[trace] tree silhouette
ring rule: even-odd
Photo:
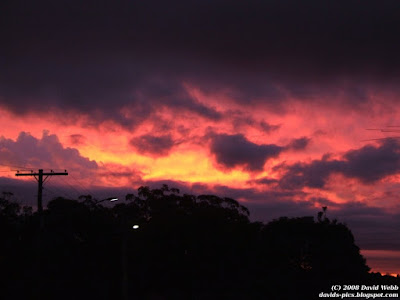
[[[347,226],[334,220],[330,221],[326,216],[326,206],[317,216],[317,221],[312,217],[289,218],[283,217],[265,224],[249,221],[249,211],[234,199],[212,195],[196,195],[181,194],[179,190],[163,185],[159,190],[141,186],[136,193],[126,194],[125,202],[109,207],[103,206],[89,196],[80,197],[79,201],[57,197],[50,202],[44,212],[44,228],[40,227],[39,216],[27,207],[23,208],[3,196],[0,200],[0,230],[2,242],[0,249],[0,270],[4,287],[0,296],[5,299],[32,298],[67,299],[148,299],[152,297],[172,299],[313,299],[322,291],[329,291],[330,285],[342,282],[348,284],[352,282],[390,284],[399,284],[399,279],[368,273],[369,269],[354,242],[354,237]],[[41,289],[37,288],[39,281],[44,285]],[[139,229],[133,229],[133,225],[139,225]]]

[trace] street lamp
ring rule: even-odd
[[[79,195],[79,199],[84,199],[83,203],[86,205],[87,205],[93,209],[100,203],[105,202],[103,201],[108,201],[113,202],[118,201],[118,198],[116,197],[110,197],[105,199],[99,200],[93,199],[91,195],[81,195],[80,197]]]
[[[107,201],[113,202],[118,201],[118,198],[116,197],[110,197],[99,201],[95,201],[95,204],[98,204],[102,202]]]

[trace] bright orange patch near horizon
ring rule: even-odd
[[[400,274],[400,251],[380,250],[361,250],[361,254],[367,258],[367,265],[371,268],[371,272],[379,272],[383,275],[388,274],[392,276],[397,276],[397,274]]]

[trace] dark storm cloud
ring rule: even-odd
[[[0,162],[6,165],[21,167],[34,168],[65,169],[83,169],[85,173],[92,171],[98,168],[97,163],[81,156],[77,149],[66,147],[65,149],[59,141],[57,136],[44,131],[41,139],[38,139],[25,132],[20,133],[16,141],[2,137],[0,139]]]
[[[158,156],[163,156],[168,155],[170,151],[173,147],[175,143],[171,135],[158,136],[148,135],[142,135],[142,136],[134,138],[130,141],[130,144],[137,149],[140,153],[144,154],[148,154]]]
[[[92,117],[91,121],[94,125],[105,120],[113,120],[123,126],[130,127],[140,123],[148,118],[152,117],[155,110],[165,107],[193,113],[208,119],[217,120],[221,118],[220,114],[212,108],[200,103],[188,94],[181,83],[181,79],[173,77],[167,69],[162,76],[156,75],[157,71],[151,68],[148,71],[145,63],[105,56],[101,59],[97,58],[89,58],[83,61],[68,61],[69,58],[61,57],[50,61],[46,58],[29,58],[22,56],[20,60],[6,68],[8,75],[0,79],[0,101],[14,112],[22,114],[32,110],[43,113],[44,106],[47,111],[52,108],[86,114]],[[120,110],[128,108],[128,115]]]
[[[325,156],[320,160],[315,160],[310,163],[299,163],[289,166],[281,166],[276,169],[282,168],[286,169],[286,173],[280,178],[280,186],[289,189],[300,188],[306,186],[316,188],[323,188],[329,176],[333,173],[339,173],[347,177],[355,178],[367,184],[375,182],[387,176],[400,173],[400,146],[399,142],[393,139],[382,140],[379,146],[367,145],[359,149],[346,152],[341,160],[330,160],[329,156]]]
[[[344,174],[348,176],[358,178],[367,183],[376,181],[386,176],[395,174],[400,171],[400,143],[394,139],[387,139],[380,143],[382,144],[378,147],[368,145],[358,150],[353,150],[349,151],[344,155],[344,159],[348,162],[348,167]]]
[[[334,172],[341,172],[345,167],[346,163],[343,161],[334,160],[332,161],[322,159],[324,160],[315,160],[308,164],[302,163],[297,163],[293,165],[283,168],[287,168],[286,172],[280,179],[279,185],[283,188],[288,189],[292,189],[301,188],[305,186],[316,188],[323,188],[330,174]]]
[[[241,134],[232,135],[222,134],[213,134],[211,137],[211,141],[210,150],[215,156],[217,162],[227,168],[233,168],[238,166],[242,166],[249,171],[262,171],[265,163],[269,158],[277,157],[284,148],[273,144],[265,145],[258,145],[253,143],[248,140]]]
[[[325,95],[347,97],[349,103],[366,102],[370,89],[398,90],[400,42],[398,38],[400,34],[399,1],[327,1],[312,0],[307,2],[287,0],[233,2],[225,0],[215,1],[83,1],[42,1],[30,2],[22,1],[6,1],[1,4],[0,14],[2,43],[0,59],[0,102],[15,112],[22,113],[32,110],[41,111],[53,107],[91,115],[94,120],[112,119],[126,126],[131,126],[151,117],[154,110],[161,106],[191,111],[203,117],[217,120],[221,117],[217,111],[198,102],[186,93],[182,83],[194,84],[205,92],[226,91],[236,100],[246,104],[256,101],[265,101],[277,107],[285,98],[318,99]],[[129,116],[120,113],[120,108],[131,105],[135,113]]]

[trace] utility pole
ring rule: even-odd
[[[46,173],[42,171],[44,169],[39,169],[37,173],[33,172],[34,171],[23,173],[17,171],[16,176],[34,176],[38,183],[38,193],[37,198],[38,212],[39,222],[40,222],[36,238],[36,267],[35,265],[36,273],[36,290],[32,292],[34,297],[39,299],[42,298],[44,291],[43,278],[44,280],[43,261],[43,252],[44,248],[43,244],[44,240],[44,223],[43,208],[42,199],[43,185],[49,176],[68,175],[67,171],[57,173],[52,170]]]
[[[38,182],[38,192],[37,199],[38,211],[39,215],[41,215],[43,211],[42,199],[43,185],[48,178],[49,176],[64,175],[68,175],[67,171],[55,173],[52,169],[50,172],[46,173],[43,172],[43,169],[39,169],[37,174],[32,171],[29,173],[21,173],[17,170],[16,176],[34,176],[35,178]],[[47,176],[44,178],[43,180],[43,176]]]

